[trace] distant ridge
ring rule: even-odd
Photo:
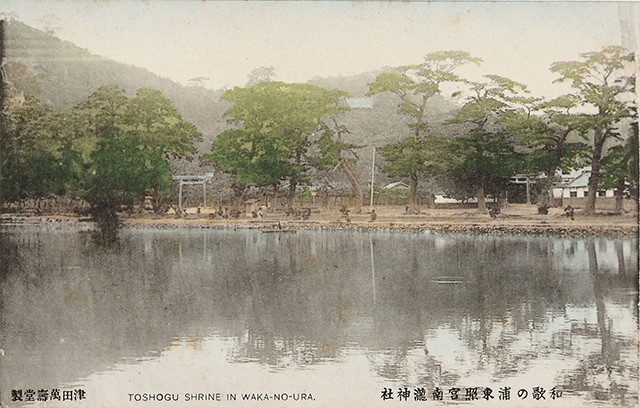
[[[211,164],[204,165],[197,159],[209,151],[215,136],[232,127],[223,115],[233,104],[219,99],[225,90],[212,90],[202,87],[184,86],[166,78],[161,77],[145,69],[117,62],[92,54],[87,50],[14,20],[6,21],[6,66],[18,63],[25,65],[37,78],[40,92],[39,100],[53,109],[69,109],[90,95],[103,85],[116,85],[122,87],[129,96],[133,96],[141,88],[153,88],[161,91],[170,101],[183,118],[196,126],[203,136],[202,141],[196,143],[196,160],[173,160],[170,164],[176,174],[200,174],[211,171],[215,173],[216,189],[228,190],[232,179]],[[351,130],[347,142],[363,146],[355,151],[359,158],[352,168],[363,186],[370,180],[372,147],[379,147],[400,141],[411,136],[413,132],[408,126],[410,118],[400,113],[396,96],[390,93],[373,96],[372,108],[353,109],[336,117],[337,122]],[[351,97],[364,98],[369,87],[379,74],[392,68],[384,68],[379,70],[343,76],[315,77],[306,83],[328,89],[346,91]],[[442,122],[457,108],[454,104],[440,97],[434,97],[429,101],[427,115],[431,134],[455,138],[456,129],[442,126]],[[311,184],[329,182],[336,192],[350,193],[350,183],[341,172],[310,170]],[[380,170],[383,163],[379,154],[376,163],[376,184],[383,185],[399,179],[386,177]]]
[[[101,86],[111,84],[121,86],[129,96],[133,96],[141,88],[147,87],[160,90],[173,104],[184,119],[194,124],[206,136],[212,136],[223,131],[226,124],[222,120],[222,115],[230,105],[226,102],[220,100],[221,91],[215,91],[200,87],[187,87],[152,73],[145,69],[116,62],[94,54],[67,41],[62,40],[15,20],[6,22],[6,61],[7,67],[16,62],[26,65],[37,78],[41,91],[39,98],[46,105],[56,109],[68,109],[83,100]]]

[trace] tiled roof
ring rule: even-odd
[[[583,187],[587,187],[589,179],[591,175],[591,167],[584,167],[579,169],[574,170],[567,175],[561,175],[564,183],[560,184],[560,187],[571,188]]]

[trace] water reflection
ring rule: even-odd
[[[127,406],[129,393],[152,391],[186,393],[196,389],[223,392],[312,392],[318,406],[379,405],[381,388],[494,387],[509,386],[513,389],[556,386],[579,403],[636,404],[638,391],[637,243],[633,240],[550,238],[539,237],[301,231],[297,234],[262,234],[258,231],[158,230],[124,230],[119,249],[104,251],[87,242],[85,234],[71,229],[47,230],[22,228],[4,230],[1,242],[3,260],[0,346],[8,353],[0,362],[0,399],[11,407],[10,389],[80,387],[88,389],[87,406]]]

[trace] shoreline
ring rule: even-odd
[[[417,215],[399,214],[398,207],[376,208],[378,216],[375,221],[371,221],[368,211],[351,215],[349,222],[336,211],[314,212],[308,220],[295,220],[280,214],[270,214],[259,220],[244,217],[237,219],[227,219],[211,218],[212,213],[195,214],[195,209],[190,209],[184,218],[175,218],[170,216],[158,217],[147,214],[138,214],[132,217],[124,216],[120,218],[123,229],[151,228],[160,229],[259,229],[265,232],[292,232],[298,230],[325,230],[419,232],[486,234],[486,235],[505,234],[542,236],[577,237],[638,238],[638,221],[635,213],[587,216],[576,215],[575,220],[569,219],[557,210],[546,215],[532,214],[530,208],[522,206],[508,209],[495,218],[470,210],[427,210]],[[89,218],[69,215],[39,215],[3,214],[0,218],[0,226],[5,228],[31,225],[68,226],[81,226],[88,230],[96,228]],[[281,231],[276,226],[279,222],[281,226]]]

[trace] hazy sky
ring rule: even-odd
[[[57,27],[57,36],[105,57],[141,67],[184,84],[192,77],[210,78],[206,85],[211,88],[244,85],[251,70],[261,66],[274,66],[278,79],[289,82],[304,82],[316,76],[332,76],[420,62],[427,52],[454,49],[466,50],[485,60],[479,71],[468,71],[469,75],[496,73],[530,85],[537,92],[551,92],[554,77],[548,70],[553,61],[578,59],[580,52],[596,51],[604,46],[621,44],[619,6],[612,2],[577,2],[561,3],[539,2],[446,3],[442,2],[300,2],[134,1],[64,1],[54,0],[26,1],[0,0],[0,10],[5,13],[16,13],[18,20],[41,29],[48,15],[54,15],[59,19],[50,21]],[[626,5],[631,10],[640,10],[636,5]]]

